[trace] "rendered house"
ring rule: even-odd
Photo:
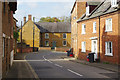
[[[14,22],[13,18],[13,14],[15,14],[15,12],[17,9],[17,2],[10,2],[6,0],[6,2],[0,2],[0,9],[1,7],[0,12],[1,10],[0,15],[0,52],[1,50],[0,55],[1,55],[0,58],[0,62],[1,60],[0,65],[0,79],[5,77],[12,64],[13,56],[14,52],[13,45],[14,36],[13,38],[13,27],[14,23],[13,20]]]
[[[71,45],[71,28],[70,23],[64,22],[52,22],[54,23],[50,22],[34,22],[31,20],[32,16],[33,15],[28,15],[28,21],[26,21],[26,17],[24,17],[24,22],[25,22],[22,28],[22,38],[24,42],[28,45],[30,45],[30,47],[33,47],[33,25],[34,27],[34,46],[39,48],[40,47],[49,47],[53,48],[58,47],[70,47]],[[21,30],[20,31],[21,33]]]
[[[79,18],[77,22],[78,26],[76,27],[78,27],[77,32],[78,30],[77,36],[78,44],[77,44],[78,46],[77,51],[78,49],[77,55],[79,59],[82,59],[87,60],[87,57],[88,53],[92,52],[96,53],[94,55],[94,60],[97,61],[99,60],[103,62],[108,62],[118,64],[120,63],[119,61],[120,57],[119,58],[120,54],[120,19],[119,21],[120,15],[120,1],[116,0],[105,0],[101,2],[95,9],[90,12],[90,7],[88,4],[86,7],[86,12],[83,16]]]

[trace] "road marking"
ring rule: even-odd
[[[64,67],[57,64],[54,65],[57,66],[61,68]]]
[[[69,69],[66,69],[69,71],[79,76],[84,76],[76,72]]]

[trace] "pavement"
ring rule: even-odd
[[[24,80],[37,80],[37,79],[36,75],[34,71],[29,64],[25,59],[25,57],[27,54],[28,53],[24,53],[20,54],[22,53],[17,53],[15,56],[15,58],[13,62],[13,64],[8,72],[5,79],[4,77],[2,80],[14,80],[12,79],[17,80],[21,80],[19,79]]]
[[[82,64],[91,66],[103,69],[115,72],[120,72],[120,68],[119,70],[120,65],[107,63],[97,62],[91,63],[84,60],[74,59],[76,58],[64,56],[62,57],[60,57],[66,60],[67,59],[70,61]]]

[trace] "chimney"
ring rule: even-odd
[[[24,17],[24,25],[26,22],[26,17]]]
[[[28,15],[28,20],[32,20],[31,17],[32,19],[32,15]]]

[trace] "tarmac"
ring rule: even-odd
[[[8,72],[6,78],[1,79],[4,80],[10,80],[8,79],[13,80],[21,80],[19,79],[25,80],[23,79],[28,80],[38,80],[39,79],[37,75],[30,65],[29,64],[25,59],[25,56],[30,53],[24,53],[20,54],[22,53],[17,53],[15,56],[15,58],[13,62],[13,64],[11,68]],[[67,59],[72,62],[80,63],[81,64],[95,67],[100,68],[111,71],[116,72],[118,72],[119,77],[120,77],[119,72],[120,74],[120,68],[119,70],[120,64],[119,66],[115,64],[107,64],[99,62],[100,63],[97,62],[91,63],[84,60],[79,60],[72,57],[71,57],[64,56],[60,58]]]

